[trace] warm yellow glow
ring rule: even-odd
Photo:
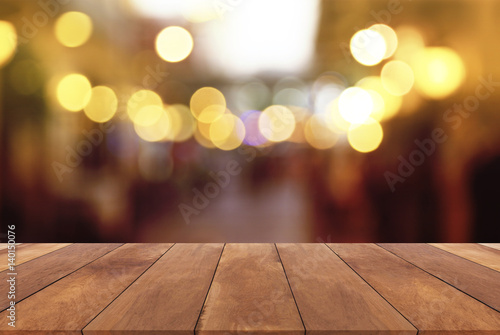
[[[402,96],[395,96],[386,91],[382,84],[381,78],[377,76],[370,76],[362,79],[358,82],[355,86],[363,88],[369,92],[372,90],[378,93],[383,100],[384,104],[384,110],[380,111],[377,106],[378,102],[372,98],[372,100],[374,103],[374,110],[370,116],[378,121],[386,120],[391,118],[396,115],[399,111],[402,105]]]
[[[198,120],[196,129],[202,136],[211,141],[210,134],[210,129],[211,123],[207,123],[199,122]]]
[[[398,45],[398,41],[396,33],[392,28],[386,25],[382,24],[376,24],[372,26],[368,29],[378,33],[383,37],[386,45],[386,51],[383,57],[383,59],[387,59],[391,57],[394,53],[396,50]]]
[[[385,64],[381,72],[381,77],[382,83],[385,89],[392,95],[401,96],[406,94],[410,91],[413,86],[414,82],[414,75],[413,71],[409,65],[403,61],[395,60],[396,61],[391,61]]]
[[[226,101],[223,94],[215,88],[209,87],[203,87],[196,91],[191,98],[190,103],[190,108],[193,115],[196,119],[204,123],[210,123],[214,121],[225,113],[226,107]]]
[[[42,87],[43,83],[43,78],[41,74],[42,70],[38,63],[29,59],[14,62],[11,67],[9,73],[10,85],[19,93],[25,95],[30,95],[35,93]]]
[[[171,124],[170,119],[166,112],[163,111],[160,116],[155,122],[151,124],[146,126],[140,125],[135,123],[134,128],[139,137],[146,141],[151,142],[156,142],[161,141],[166,139],[168,135],[171,130]]]
[[[156,93],[152,91],[148,90],[141,90],[134,93],[129,99],[127,105],[127,112],[130,119],[137,125],[145,127],[150,126],[156,123],[160,118],[163,112],[163,103],[161,97]]]
[[[348,140],[352,148],[360,152],[364,153],[373,151],[378,148],[383,138],[383,130],[381,125],[375,120],[370,118],[361,124],[352,125],[348,132]]]
[[[313,114],[308,120],[304,128],[304,135],[307,142],[313,147],[317,149],[327,149],[333,147],[337,141],[338,137],[337,133],[331,130],[326,121],[325,115],[319,114]]]
[[[355,33],[351,39],[350,44],[350,49],[353,56],[357,61],[363,65],[370,66],[375,65],[379,63],[383,60],[386,53],[387,48],[386,43],[383,36],[379,32],[371,30],[365,29]]]
[[[211,20],[220,19],[220,17],[215,9],[214,4],[212,0],[190,0],[188,1],[179,1],[185,6],[182,12],[184,17],[189,21],[193,23],[201,23],[211,21]]]
[[[88,79],[84,76],[80,74],[71,74],[64,77],[59,83],[57,87],[57,93],[56,91],[57,98],[62,107],[68,110],[73,112],[77,112],[83,109],[87,104],[90,98],[91,85]]]
[[[287,140],[292,134],[295,128],[295,119],[294,115],[290,109],[284,106],[278,105],[273,105],[267,108],[259,115],[259,130],[264,137],[273,142],[281,142]]]
[[[88,118],[95,122],[101,123],[109,121],[113,117],[117,110],[118,102],[116,95],[112,89],[108,87],[104,86],[98,86],[93,88],[90,93],[90,98],[87,104],[84,108],[84,111]]]
[[[193,39],[190,33],[184,28],[176,26],[172,26],[166,28],[159,33],[156,39],[156,50],[159,56],[166,61],[171,62],[178,62],[183,60],[189,56],[193,48]]]
[[[344,119],[341,115],[339,110],[338,99],[336,99],[330,103],[327,109],[325,116],[325,120],[328,127],[334,132],[343,133],[341,132],[346,132],[349,128],[351,124]]]
[[[224,114],[210,125],[210,138],[213,144],[220,149],[228,151],[239,147],[242,143],[245,136],[245,127],[243,122],[236,116],[232,114]]]
[[[68,12],[61,15],[57,20],[55,24],[55,34],[58,41],[63,45],[67,47],[77,47],[83,45],[90,37],[92,33],[93,27],[92,21],[88,15],[80,12]]]
[[[0,21],[0,69],[4,65],[9,61],[10,61],[14,54],[16,50],[17,46],[17,35],[16,31],[14,27],[10,22],[4,21]]]
[[[432,99],[441,99],[447,97],[458,89],[465,79],[465,67],[462,60],[458,54],[450,48],[440,47],[434,47],[430,48],[426,48],[420,51],[415,59],[414,67],[415,71],[416,89],[423,95]]]
[[[211,140],[203,135],[200,131],[201,130],[197,127],[195,130],[194,135],[195,140],[202,146],[210,149],[215,148],[215,146]]]
[[[384,116],[385,107],[385,103],[383,97],[376,91],[371,89],[367,89],[365,90],[369,93],[372,100],[373,106],[372,112],[370,115],[370,117],[378,121],[382,120]]]
[[[419,51],[425,47],[424,39],[420,32],[416,29],[410,26],[399,26],[396,30],[398,41],[398,46],[394,55],[396,59],[405,61],[411,64],[415,56]]]
[[[170,105],[165,108],[165,112],[168,114],[171,121],[171,133],[168,134],[168,139],[173,141],[180,142],[184,141],[190,138],[193,134],[195,130],[196,126],[196,122],[187,106],[180,104],[173,104],[175,105]]]
[[[340,114],[347,122],[352,123],[362,123],[369,117],[373,110],[373,102],[371,98],[369,93],[365,90],[359,87],[350,87],[342,92],[339,98],[339,108]]]

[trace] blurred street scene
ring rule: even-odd
[[[16,224],[17,242],[471,242],[500,242],[500,48],[500,2],[492,0],[306,0],[32,0],[0,0],[0,219],[3,233],[7,224]]]

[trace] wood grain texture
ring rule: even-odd
[[[20,265],[31,260],[44,255],[65,247],[72,243],[24,243],[20,245],[16,245],[15,252],[16,262],[16,266]],[[0,260],[6,260],[0,263],[0,271],[7,270],[9,266],[7,261],[8,249],[0,250]]]
[[[121,245],[122,244],[74,244],[39,257],[16,267],[17,279],[16,298],[16,302],[20,302],[21,300],[38,291],[85,265],[100,257]],[[3,310],[9,307],[9,300],[6,294],[0,296],[0,309]],[[6,281],[0,281],[0,292],[9,292],[9,283]],[[7,278],[10,270],[6,270],[0,274],[1,278]]]
[[[0,246],[0,250],[6,249],[8,246],[8,244],[6,243],[1,243]]]
[[[484,246],[485,246],[498,250],[500,250],[500,243],[479,243]]]
[[[433,246],[449,252],[472,261],[500,272],[500,251],[492,248],[477,244],[473,244],[459,243],[455,244],[437,243],[429,243]]]
[[[223,248],[223,244],[176,244],[94,320],[83,330],[83,335],[116,335],[121,334],[125,335],[148,334],[157,333],[173,335],[192,335],[211,282]]]
[[[388,303],[324,244],[277,244],[278,251],[288,278],[306,329],[306,334],[340,334],[365,332],[371,334],[417,334],[417,330]]]
[[[196,334],[224,335],[233,334],[283,334],[304,335],[304,328],[276,250],[274,244],[227,244],[224,250],[205,303],[196,330]]]
[[[500,312],[500,273],[488,268],[468,260],[426,244],[379,244],[384,248],[448,283]]]
[[[167,251],[171,244],[127,244],[112,251],[86,266],[24,300],[16,305],[16,333],[25,334],[36,332],[37,335],[54,334],[68,334],[81,335],[81,330],[150,266]],[[12,332],[6,322],[0,322],[0,334],[7,334]],[[7,320],[7,309],[0,314],[0,319]]]
[[[386,250],[373,244],[327,244],[343,259],[366,281],[383,296],[419,330],[419,334],[465,334],[500,334],[500,314],[494,310],[437,278],[434,277]]]

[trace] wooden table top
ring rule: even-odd
[[[7,268],[7,245],[1,245],[3,278],[0,282],[0,333],[63,334],[103,335],[168,334],[182,335],[277,334],[446,334],[500,334],[500,244],[171,244],[27,244],[16,245],[15,299],[9,298],[7,293],[13,289],[5,278],[11,278],[12,269]],[[8,324],[12,312],[11,300],[15,301],[15,328]]]

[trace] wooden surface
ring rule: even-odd
[[[23,251],[27,260],[16,267],[16,328],[8,326],[8,285],[0,281],[0,334],[61,335],[133,335],[144,334],[197,335],[315,334],[319,335],[350,334],[500,334],[500,272],[494,269],[499,263],[499,250],[489,245],[469,244],[243,244],[67,244],[57,248],[52,244],[27,244],[17,245],[17,253]],[[4,278],[8,278],[8,271],[3,271]]]
[[[441,249],[446,251],[477,263],[490,268],[497,271],[500,271],[500,251],[493,248],[478,244],[447,244],[431,243],[430,245]]]
[[[500,243],[479,243],[482,245],[492,248],[499,250],[500,250]]]
[[[427,272],[493,308],[500,312],[500,277],[500,273],[476,263],[425,244],[381,244],[382,247]]]
[[[304,334],[303,325],[275,247],[273,244],[227,244],[222,255],[199,320],[196,330],[196,334],[220,334],[244,332],[244,333],[289,334],[299,335]]]
[[[500,250],[500,243],[479,243],[479,244],[495,249]]]
[[[29,243],[25,243],[15,247],[15,261],[16,265],[20,265],[31,260],[54,251],[65,247],[71,244],[67,243],[60,243],[62,244],[50,243],[37,244]],[[0,263],[0,271],[8,270],[7,255],[9,251],[6,247],[0,251],[0,259],[5,260],[4,262]]]
[[[371,244],[329,244],[332,250],[339,255],[342,259],[380,294],[386,299],[418,329],[420,334],[459,334],[464,331],[482,333],[497,331],[500,333],[500,313],[424,271],[379,246]]]
[[[315,334],[345,331],[356,331],[385,332],[389,334],[416,334],[417,330],[408,321],[351,269],[324,244],[278,244],[277,247],[305,326],[309,333]]]
[[[159,258],[172,245],[168,244],[153,244],[149,245],[127,244],[116,249],[105,255],[79,270],[47,287],[17,304],[16,313],[17,321],[16,330],[34,331],[38,334],[52,334],[56,331],[68,334],[81,334],[81,330]],[[0,331],[11,330],[6,321],[0,324]],[[0,320],[7,320],[8,309],[0,313]]]
[[[38,291],[84,266],[114,249],[120,246],[120,244],[73,244],[39,257],[36,262],[32,262],[24,263],[16,267],[17,278],[18,282],[23,284],[17,286],[16,293],[16,301],[19,302]],[[0,311],[9,307],[9,300],[7,294],[2,294],[0,297]],[[0,281],[0,292],[8,292],[9,285],[7,281]],[[6,270],[0,274],[1,278],[7,278],[10,271]]]
[[[126,334],[130,335],[153,331],[164,332],[171,334],[192,334],[197,321],[220,257],[223,248],[223,244],[177,244],[151,267],[147,272],[136,281],[92,322],[83,331],[84,335],[91,334]]]

